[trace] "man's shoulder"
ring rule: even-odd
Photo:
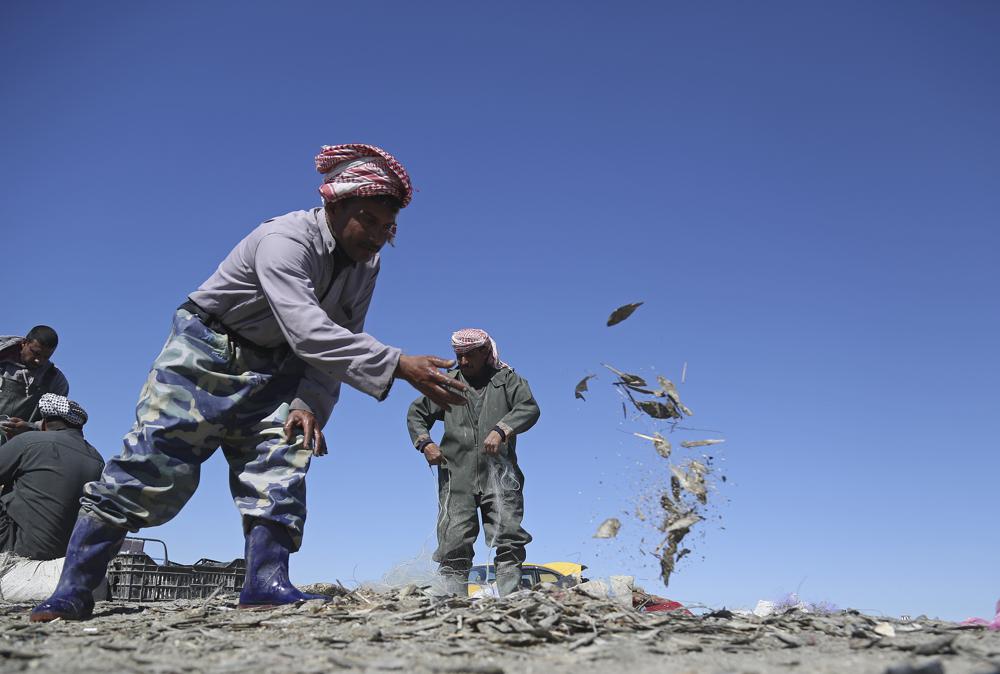
[[[87,442],[81,431],[74,429],[61,429],[49,431],[37,431],[33,432],[40,435],[38,445],[44,444],[53,447],[60,446],[71,450],[81,455],[103,462],[103,458],[95,448]]]
[[[19,434],[9,440],[0,447],[0,451],[8,452],[19,451],[23,452],[30,451],[34,451],[54,445],[53,439],[48,435],[50,431],[34,430],[30,430]]]
[[[502,385],[506,385],[521,382],[526,382],[527,380],[508,366],[502,368],[493,376],[492,380],[495,384]]]
[[[3,353],[18,345],[23,339],[23,337],[10,335],[0,336],[0,352],[5,360],[9,354]],[[19,354],[12,354],[15,358],[19,357]]]
[[[24,339],[23,336],[7,335],[0,335],[0,352],[14,345],[20,343]]]
[[[307,210],[299,210],[272,217],[262,222],[256,229],[263,234],[270,233],[280,233],[291,234],[309,231],[319,225],[321,209],[316,208]]]
[[[54,363],[49,363],[52,370],[48,377],[48,387],[49,391],[61,395],[66,395],[68,392],[68,380],[65,375]]]

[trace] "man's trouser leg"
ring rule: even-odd
[[[6,512],[2,504],[0,504],[0,553],[13,553],[16,544],[17,536],[17,525],[13,520]]]
[[[452,485],[451,474],[447,467],[439,466],[438,473],[439,507],[438,511],[437,532],[438,547],[433,556],[434,561],[438,562],[444,591],[449,594],[468,596],[467,583],[474,552],[474,544],[479,532],[478,510],[476,497],[468,491],[469,485]]]
[[[123,453],[108,462],[100,480],[85,485],[81,511],[69,548],[58,591],[43,606],[55,598],[78,605],[103,577],[109,562],[127,531],[162,524],[175,516],[197,488],[201,464],[216,450],[225,435],[225,420],[234,406],[268,383],[271,375],[266,372],[255,372],[239,361],[236,348],[227,337],[208,329],[191,313],[179,309],[175,314],[171,334],[155,362],[137,404],[136,423],[125,438]],[[89,616],[89,610],[55,617],[78,618]]]
[[[209,329],[191,312],[181,309],[175,313],[172,332],[152,368],[137,405],[136,423],[125,438],[123,453],[109,461],[100,480],[86,485],[82,508],[111,523],[131,530],[162,524],[172,519],[191,496],[198,485],[201,464],[222,444],[237,406],[264,387],[272,379],[265,363],[245,363],[238,348],[227,336]]]
[[[493,486],[499,488],[484,493],[481,499],[483,523],[487,544],[495,549],[495,560],[498,594],[502,597],[520,589],[521,568],[526,556],[525,547],[533,538],[521,525],[524,511],[523,492],[524,477],[516,465],[498,459],[490,468],[508,472],[499,479],[490,481]]]
[[[246,541],[245,557],[247,566],[246,578],[240,597],[240,607],[272,606],[314,599],[329,599],[325,596],[305,593],[296,589],[289,579],[289,555],[300,548],[306,515],[306,474],[313,454],[293,437],[291,445],[285,441],[283,426],[289,413],[288,401],[294,396],[298,379],[289,367],[259,394],[238,409],[234,430],[227,437],[222,448],[230,467],[230,489],[242,517]]]

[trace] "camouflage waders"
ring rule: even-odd
[[[82,510],[131,531],[162,524],[174,518],[198,486],[201,464],[221,446],[230,468],[230,488],[247,533],[256,517],[287,526],[294,550],[300,547],[306,513],[306,475],[312,454],[299,443],[288,446],[281,435],[261,435],[260,431],[283,427],[305,365],[286,348],[271,350],[251,348],[205,326],[197,316],[182,307],[174,315],[172,332],[152,368],[137,405],[136,423],[125,437],[123,453],[108,462],[100,480],[86,484]]]

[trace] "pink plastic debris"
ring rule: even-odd
[[[992,621],[988,621],[982,618],[970,618],[959,624],[963,625],[969,625],[984,626],[991,630],[1000,630],[1000,600],[998,600],[995,607],[996,615]]]

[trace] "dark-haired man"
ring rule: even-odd
[[[451,342],[460,366],[450,375],[468,385],[466,405],[444,409],[424,395],[413,402],[408,410],[407,425],[411,439],[430,465],[438,465],[439,507],[437,526],[438,547],[432,558],[438,562],[445,592],[463,595],[479,531],[479,518],[481,513],[487,544],[495,550],[497,594],[504,596],[518,589],[527,545],[532,538],[521,525],[524,511],[523,488],[525,479],[517,461],[516,438],[537,423],[540,412],[527,381],[500,359],[495,341],[483,329],[469,328],[454,332]],[[443,421],[444,429],[440,445],[431,439],[430,431],[436,421]]]
[[[68,396],[69,386],[66,377],[50,360],[58,344],[58,335],[50,326],[39,325],[32,328],[25,337],[13,336],[0,336],[0,415],[8,417],[0,422],[0,443],[20,433],[31,430],[37,430],[40,426],[38,402],[45,393]]]
[[[342,381],[380,401],[386,397],[394,378],[403,379],[444,407],[465,402],[458,392],[465,387],[437,370],[453,362],[429,356],[407,356],[362,331],[379,270],[379,250],[396,235],[396,215],[412,198],[410,179],[402,165],[381,147],[355,144],[323,147],[315,166],[323,176],[323,206],[274,218],[258,226],[231,251],[213,275],[176,310],[171,334],[156,361],[140,396],[135,424],[125,438],[125,452],[109,461],[100,480],[88,484],[56,592],[32,612],[31,621],[87,619],[93,611],[92,594],[127,532],[164,523],[177,513],[197,488],[201,464],[221,446],[229,464],[231,492],[243,519],[247,570],[240,607],[272,606],[321,597],[301,593],[288,579],[289,554],[300,547],[305,519],[305,476],[312,456],[326,453],[322,430],[338,398]],[[295,429],[302,430],[302,441],[295,440]]]
[[[84,438],[82,430],[88,416],[79,404],[62,396],[46,393],[38,402],[42,430],[22,433],[0,448],[0,483],[3,487],[0,503],[0,552],[9,552],[34,560],[52,560],[63,556],[79,510],[80,499],[85,484],[100,477],[104,462],[99,453]]]

